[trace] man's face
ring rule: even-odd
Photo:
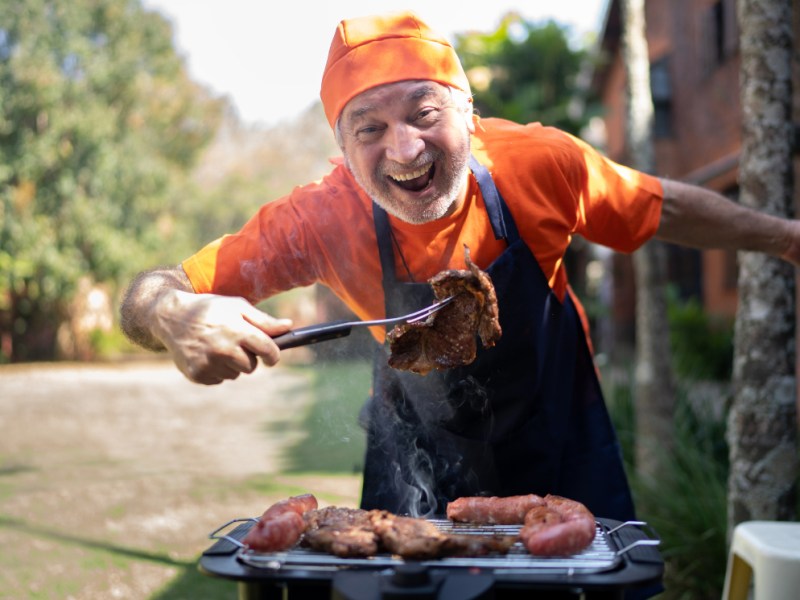
[[[391,214],[410,223],[425,223],[445,216],[457,207],[466,191],[470,142],[470,134],[474,129],[470,116],[454,103],[449,89],[435,82],[421,81],[404,81],[372,88],[349,100],[340,117],[341,142],[346,164],[359,184],[375,202]]]

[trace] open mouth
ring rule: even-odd
[[[432,180],[435,172],[435,167],[433,163],[430,163],[418,169],[405,174],[392,175],[388,176],[389,180],[399,187],[407,191],[414,192],[419,192],[426,188]]]

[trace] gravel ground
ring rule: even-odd
[[[310,401],[305,376],[289,369],[261,367],[253,374],[219,386],[205,387],[187,382],[171,363],[155,361],[107,365],[51,364],[0,367],[0,587],[0,598],[178,598],[195,596],[197,586],[210,579],[196,573],[197,555],[209,545],[206,534],[231,518],[258,515],[271,503],[290,494],[313,491],[324,504],[357,505],[360,477],[282,474],[282,451],[303,436],[299,426]],[[224,597],[235,597],[235,586],[226,583]]]

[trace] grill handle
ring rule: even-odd
[[[229,521],[210,533],[208,537],[213,540],[225,540],[233,544],[239,548],[244,548],[247,546],[239,540],[229,535],[220,535],[220,533],[235,523],[252,522],[258,522],[258,519],[252,518],[238,518]]]
[[[616,552],[616,556],[621,556],[636,548],[648,546],[659,546],[661,541],[652,527],[646,521],[632,521],[623,522],[607,532],[608,535],[615,535],[621,530],[627,527],[638,527],[644,536],[643,530],[645,527],[648,538],[635,540]]]

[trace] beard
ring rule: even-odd
[[[408,196],[409,192],[403,189],[391,179],[390,173],[398,171],[382,160],[375,168],[372,173],[356,170],[345,155],[345,164],[357,182],[377,205],[396,218],[412,224],[423,224],[443,217],[454,207],[466,178],[470,153],[470,137],[468,133],[453,152],[447,153],[438,148],[426,149],[410,165],[403,165],[403,171],[412,171],[426,164],[432,164],[432,178],[428,185],[435,186],[436,190],[432,197],[423,201],[416,201]]]

